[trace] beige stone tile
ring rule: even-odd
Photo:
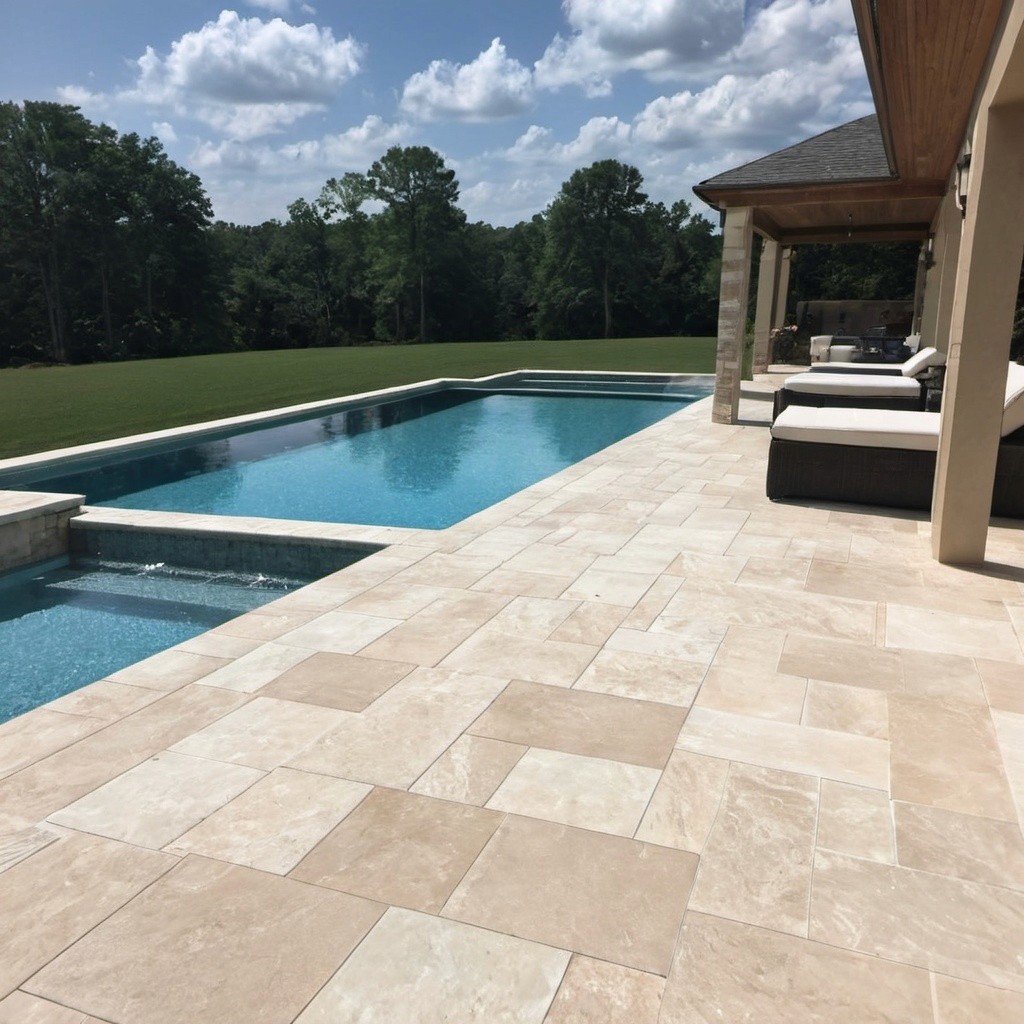
[[[817,840],[817,848],[889,864],[896,864],[895,838],[889,798],[885,792],[827,780],[821,782]]]
[[[629,837],[635,832],[661,774],[658,769],[555,751],[534,748],[524,754],[485,806],[489,808]]]
[[[777,666],[786,638],[786,632],[777,629],[736,626],[730,626],[727,630],[716,652],[712,663],[715,668],[745,671],[749,673],[778,672]]]
[[[266,697],[259,697],[171,747],[179,753],[268,770],[279,766],[331,730],[351,720],[351,713],[313,705]]]
[[[398,683],[360,715],[351,717],[292,759],[290,767],[381,785],[405,788],[413,784],[483,711],[505,687],[505,681],[483,676],[460,674],[441,669],[419,668]]]
[[[487,555],[481,556],[438,552],[426,555],[414,564],[401,570],[392,577],[392,582],[404,585],[429,585],[453,588],[469,588],[500,564],[501,558]]]
[[[594,561],[594,555],[565,549],[547,544],[535,544],[512,556],[502,567],[507,570],[524,571],[533,573],[558,575],[573,580],[584,572]]]
[[[810,919],[810,938],[969,980],[1024,992],[1024,970],[1019,953],[1024,946],[1024,895],[1008,890],[819,851],[816,857]]]
[[[798,775],[734,764],[730,769],[717,817],[704,847],[690,905],[692,909],[805,937],[817,816],[818,786],[816,780]]]
[[[144,850],[93,836],[70,834],[0,874],[0,904],[3,908],[4,932],[0,940],[0,997],[7,995],[73,942],[129,900],[174,865],[176,859],[165,854]]]
[[[808,682],[806,698],[801,721],[809,726],[888,740],[888,702],[885,692],[862,687],[828,683],[812,679]]]
[[[574,954],[544,1024],[657,1024],[665,982],[665,978]]]
[[[403,622],[402,618],[360,614],[344,610],[327,613],[280,636],[278,643],[309,650],[342,654],[355,654]]]
[[[780,721],[796,723],[800,721],[808,681],[801,677],[785,675],[763,670],[720,668],[713,665],[704,678],[695,701],[695,706],[714,709]]]
[[[697,753],[776,769],[843,781],[872,788],[888,789],[889,744],[882,740],[703,708],[692,708],[677,741],[677,747]]]
[[[703,665],[689,661],[606,648],[599,652],[574,685],[574,689],[609,694],[622,697],[675,705],[685,708],[691,705],[706,671]]]
[[[363,650],[364,656],[425,666],[435,666],[492,617],[512,599],[508,595],[477,592],[468,592],[439,599]]]
[[[631,608],[635,606],[655,581],[657,577],[655,573],[643,573],[616,571],[612,572],[592,568],[584,571],[573,584],[566,589],[563,596],[568,599],[597,602]]]
[[[322,653],[313,654],[266,685],[259,692],[261,696],[299,702],[353,712],[360,712],[411,671],[415,666],[351,655]]]
[[[859,644],[792,634],[787,636],[778,667],[779,672],[831,682],[892,692],[899,691],[903,688],[902,664],[898,653],[873,647],[869,644]]]
[[[991,707],[1001,710],[1016,713],[1024,713],[1024,670],[1018,665],[978,657],[976,664],[982,679],[986,696]]]
[[[78,740],[100,729],[106,724],[103,719],[61,713],[41,706],[0,725],[0,778],[9,775],[66,747]]]
[[[181,855],[194,853],[278,874],[286,874],[371,791],[371,787],[365,784],[282,768],[278,768],[168,845],[167,851]]]
[[[690,853],[516,816],[508,817],[446,904],[442,915],[656,974],[666,974],[698,858]]]
[[[569,582],[569,577],[501,568],[491,572],[470,588],[475,591],[542,598],[557,598],[564,592]]]
[[[470,729],[474,735],[655,768],[662,768],[667,761],[686,712],[680,708],[600,694],[517,681],[510,684]]]
[[[0,834],[0,872],[4,871],[57,840],[58,836],[57,831],[35,826],[16,831]]]
[[[942,976],[937,974],[934,979],[935,995],[935,1024],[1018,1024],[1024,1017],[1024,995]]]
[[[900,865],[963,879],[1020,890],[1024,890],[1024,839],[1016,822],[1001,821],[925,806],[896,802],[894,808],[898,861]]]
[[[781,629],[813,636],[867,642],[873,641],[875,625],[875,602],[831,597],[797,591],[787,591],[785,601],[780,601],[771,589],[748,587],[738,584],[701,580],[694,586],[689,580],[670,601],[665,610],[665,617],[732,626],[740,625]]]
[[[164,691],[169,691],[198,680],[230,663],[226,658],[196,654],[178,649],[170,649],[107,676],[112,681]]]
[[[664,609],[670,599],[676,593],[683,581],[682,577],[674,576],[667,573],[662,573],[635,606],[629,611],[622,623],[626,628],[644,630],[648,629]]]
[[[453,670],[467,672],[477,671],[494,677],[508,679],[516,678],[571,687],[598,651],[597,647],[535,639],[510,633],[490,624],[477,631],[443,660],[441,666]]]
[[[317,617],[319,612],[311,610],[276,610],[271,606],[264,609],[258,609],[237,617],[217,627],[213,632],[227,636],[260,641],[273,640],[293,630]]]
[[[105,1019],[160,1024],[265,1024],[292,1020],[375,923],[384,908],[346,894],[315,889],[282,877],[192,856],[120,911],[109,918],[51,963],[26,986],[29,991]]]
[[[70,715],[84,716],[108,722],[125,717],[160,698],[160,691],[101,680],[78,689],[44,705],[48,710]]]
[[[974,659],[960,655],[911,650],[902,650],[900,656],[904,679],[903,692],[914,696],[944,698],[982,705],[986,703],[985,692]],[[1018,671],[1024,673],[1024,666],[1018,666]]]
[[[236,693],[197,685],[189,685],[169,694],[125,719],[114,723],[0,782],[0,831],[36,823],[49,814],[75,800],[185,736],[222,716],[249,698]]]
[[[662,1006],[661,1024],[705,1024],[712,1021],[763,1024],[932,1024],[928,972],[790,935],[690,912],[686,916]]]
[[[376,789],[302,859],[289,877],[387,903],[437,913],[504,818],[498,812],[389,789]]]
[[[237,691],[243,693],[253,693],[274,680],[283,673],[310,657],[313,653],[308,649],[271,642],[268,642],[199,680],[202,685]]]
[[[569,954],[543,945],[398,908],[392,907],[297,1020],[295,1024],[327,1024],[357,1020],[362,1024],[428,1024],[441,1021],[520,1022],[524,1024],[540,1024],[561,981]]]
[[[671,846],[700,854],[719,809],[728,773],[729,762],[676,749],[671,756],[635,835],[636,839],[665,846]]]
[[[160,849],[260,779],[263,774],[256,770],[168,752],[164,752],[133,768],[51,816],[49,820],[56,824],[153,849]]]
[[[793,557],[764,557],[752,554],[738,578],[738,584],[749,586],[768,587],[781,590],[800,589],[804,587],[811,562]],[[786,549],[789,545],[789,538],[782,538]],[[730,553],[736,553],[735,543]]]
[[[609,649],[627,651],[655,656],[676,658],[706,666],[713,660],[726,633],[725,629],[717,624],[699,623],[659,616],[648,631],[625,628],[616,629],[605,645]]]
[[[688,579],[709,580],[713,579],[728,582],[735,582],[746,563],[746,556],[721,555],[717,556],[696,554],[692,552],[683,552],[672,561],[666,571],[673,576]]]
[[[260,641],[230,636],[211,631],[204,633],[178,644],[173,650],[223,659],[231,660],[252,652],[261,645]],[[289,600],[300,592],[289,596]]]
[[[484,805],[527,749],[525,746],[465,734],[456,740],[410,788],[411,793],[480,806]]]
[[[889,602],[886,611],[886,646],[892,648],[907,648],[940,653],[970,655],[982,652],[991,658],[1016,663],[1024,663],[1024,653],[1011,623],[957,613],[912,607]]]
[[[584,601],[560,626],[551,633],[549,639],[562,642],[601,646],[621,624],[628,614],[626,609],[619,606]]]
[[[892,798],[898,800],[1013,821],[1016,815],[991,718],[986,708],[952,701],[939,701],[894,694],[889,697],[891,752]]]
[[[342,607],[345,612],[389,618],[407,618],[421,611],[440,597],[451,596],[451,592],[439,586],[429,586],[396,582],[385,582],[347,600]]]
[[[579,606],[580,602],[520,596],[514,598],[491,619],[484,628],[488,632],[494,631],[510,637],[538,640],[546,640]]]
[[[0,1024],[101,1024],[79,1011],[67,1008],[20,991],[11,993],[6,999],[0,1000]]]

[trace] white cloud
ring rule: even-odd
[[[531,71],[509,55],[499,38],[495,38],[487,48],[468,64],[461,65],[445,60],[433,60],[426,70],[413,75],[405,82],[401,102],[402,111],[423,120],[450,118],[465,121],[488,121],[523,113],[534,105],[534,92]]]
[[[519,163],[543,163],[570,166],[581,166],[599,159],[616,158],[627,154],[632,136],[632,127],[616,117],[593,117],[580,128],[576,138],[565,144],[556,142],[550,129],[534,125],[521,135],[504,154],[509,160]]]
[[[247,5],[268,11],[275,14],[283,15],[290,13],[291,4],[291,0],[246,0]]]
[[[311,24],[292,26],[280,19],[241,18],[235,11],[224,10],[219,17],[173,42],[167,55],[162,57],[150,46],[136,62],[138,76],[134,87],[104,96],[71,85],[59,91],[62,97],[85,99],[94,110],[101,103],[134,102],[183,116],[191,116],[238,140],[247,140],[273,133],[315,111],[324,110],[342,86],[360,70],[365,49],[351,37],[336,41],[331,30]]]
[[[152,126],[152,131],[165,145],[177,142],[178,136],[172,124],[168,122],[164,121],[162,122],[154,122]]]
[[[555,89],[568,85],[579,85],[591,96],[604,95],[611,91],[611,76],[631,69],[650,73],[711,60],[739,44],[743,34],[744,0],[564,0],[563,9],[573,33],[567,38],[557,35],[535,66],[535,83],[540,87]]]

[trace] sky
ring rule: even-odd
[[[849,0],[449,0],[239,0],[232,3],[183,0],[152,4],[131,0],[0,0],[0,100],[54,100],[77,105],[85,115],[120,131],[159,136],[169,156],[201,177],[217,218],[242,224],[287,218],[287,205],[299,197],[314,199],[328,177],[365,170],[391,146],[425,145],[439,151],[457,174],[468,219],[510,225],[543,211],[573,170],[609,157],[638,166],[654,201],[688,200],[699,212],[711,213],[691,192],[697,181],[873,111]]]

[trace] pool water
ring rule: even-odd
[[[17,480],[0,476],[0,487],[30,487],[35,490],[85,494],[90,505],[271,518],[426,528],[444,528],[652,424],[705,395],[697,388],[675,395],[624,396],[480,393],[472,390],[448,390],[391,403],[355,409],[271,427],[254,429],[158,453],[107,462],[76,473]]]
[[[175,570],[163,567],[89,563],[16,573],[0,579],[0,721],[6,720],[197,635],[277,597],[305,582]]]

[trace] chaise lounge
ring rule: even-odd
[[[925,510],[930,508],[938,445],[940,414],[916,411],[794,406],[782,411],[772,425],[766,489],[769,499],[808,498]],[[1005,396],[1002,431],[992,505],[994,516],[1024,517],[1024,366],[1009,363]]]
[[[846,408],[924,410],[927,397],[927,387],[923,378],[932,367],[944,363],[946,357],[934,348],[924,348],[904,364],[819,364],[823,367],[841,365],[851,368],[845,373],[812,372],[820,366],[813,366],[811,371],[789,377],[775,394],[773,419],[791,405],[815,407],[842,406]]]

